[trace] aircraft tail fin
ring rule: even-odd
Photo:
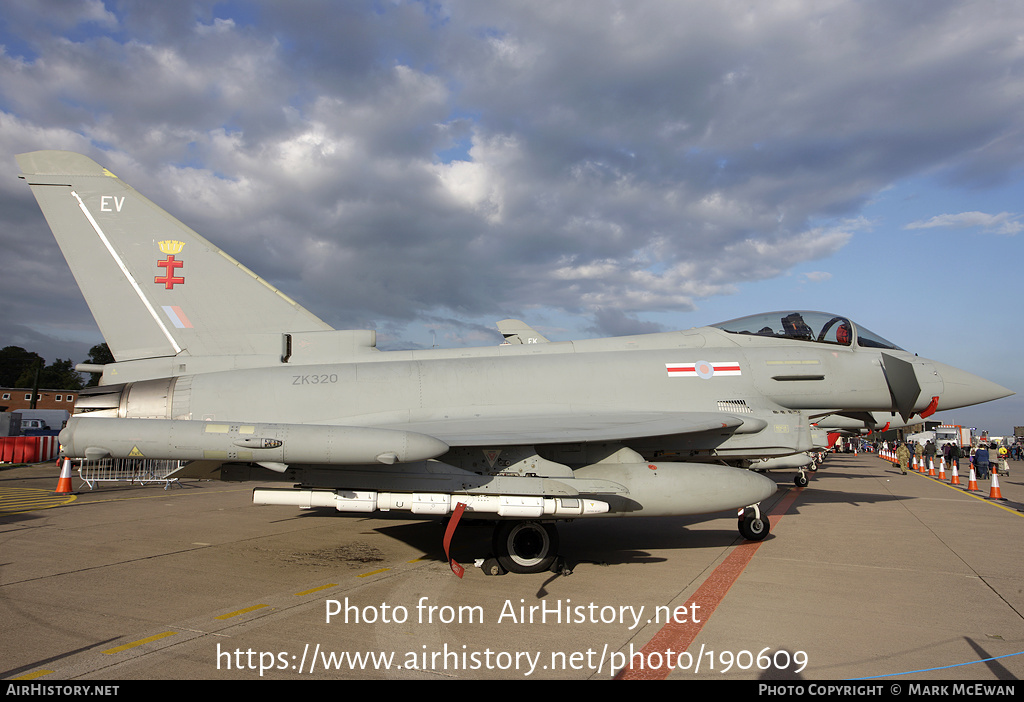
[[[549,340],[523,321],[514,319],[506,319],[497,322],[497,327],[509,345],[523,344],[549,343]]]
[[[38,151],[17,156],[18,165],[35,196],[110,349],[117,361],[182,355],[205,356],[266,353],[268,346],[280,345],[280,333],[326,331],[332,328],[173,217],[87,156],[64,151]]]

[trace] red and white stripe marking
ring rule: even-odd
[[[698,361],[694,363],[670,363],[666,364],[667,373],[669,377],[699,377],[703,379],[709,379],[716,376],[737,376],[742,375],[740,364],[736,361],[718,362]]]

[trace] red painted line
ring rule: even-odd
[[[684,606],[688,612],[697,612],[701,618],[699,622],[669,622],[657,632],[647,645],[640,652],[642,661],[649,661],[653,653],[664,654],[658,657],[665,663],[661,668],[653,669],[636,661],[635,655],[628,666],[615,675],[617,680],[663,680],[674,670],[669,660],[668,649],[672,651],[671,661],[687,650],[726,595],[728,591],[764,542],[744,541],[735,548],[704,582]],[[791,489],[770,513],[768,517],[777,517],[775,527],[803,489]],[[698,606],[698,611],[691,608],[694,604]]]

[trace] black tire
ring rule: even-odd
[[[740,534],[746,539],[752,541],[761,541],[767,536],[770,531],[770,523],[766,515],[758,518],[751,515],[739,520],[738,527]]]
[[[794,480],[796,486],[801,488],[807,486],[809,481],[806,475],[798,474]]]
[[[496,558],[488,558],[482,564],[481,569],[485,575],[494,576],[505,575],[507,572],[498,562]]]
[[[557,530],[554,524],[531,521],[508,521],[499,523],[493,533],[493,548],[499,564],[509,572],[524,574],[543,572],[550,569],[557,556],[559,541]]]

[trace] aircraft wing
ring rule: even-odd
[[[712,431],[755,431],[766,426],[764,420],[720,413],[595,410],[575,413],[554,411],[532,414],[437,416],[433,419],[399,423],[336,425],[259,423],[77,416],[70,419],[61,434],[61,442],[67,454],[89,458],[157,457],[174,460],[255,462],[279,470],[292,463],[348,465],[404,463],[436,458],[453,447],[518,446],[587,442],[604,442]]]
[[[421,421],[400,425],[403,430],[432,436],[453,447],[491,445],[527,445],[621,440],[738,428],[750,420],[722,413],[682,412],[655,412],[608,410],[595,410],[590,412],[566,413],[543,413],[526,416],[445,417],[430,421]]]

